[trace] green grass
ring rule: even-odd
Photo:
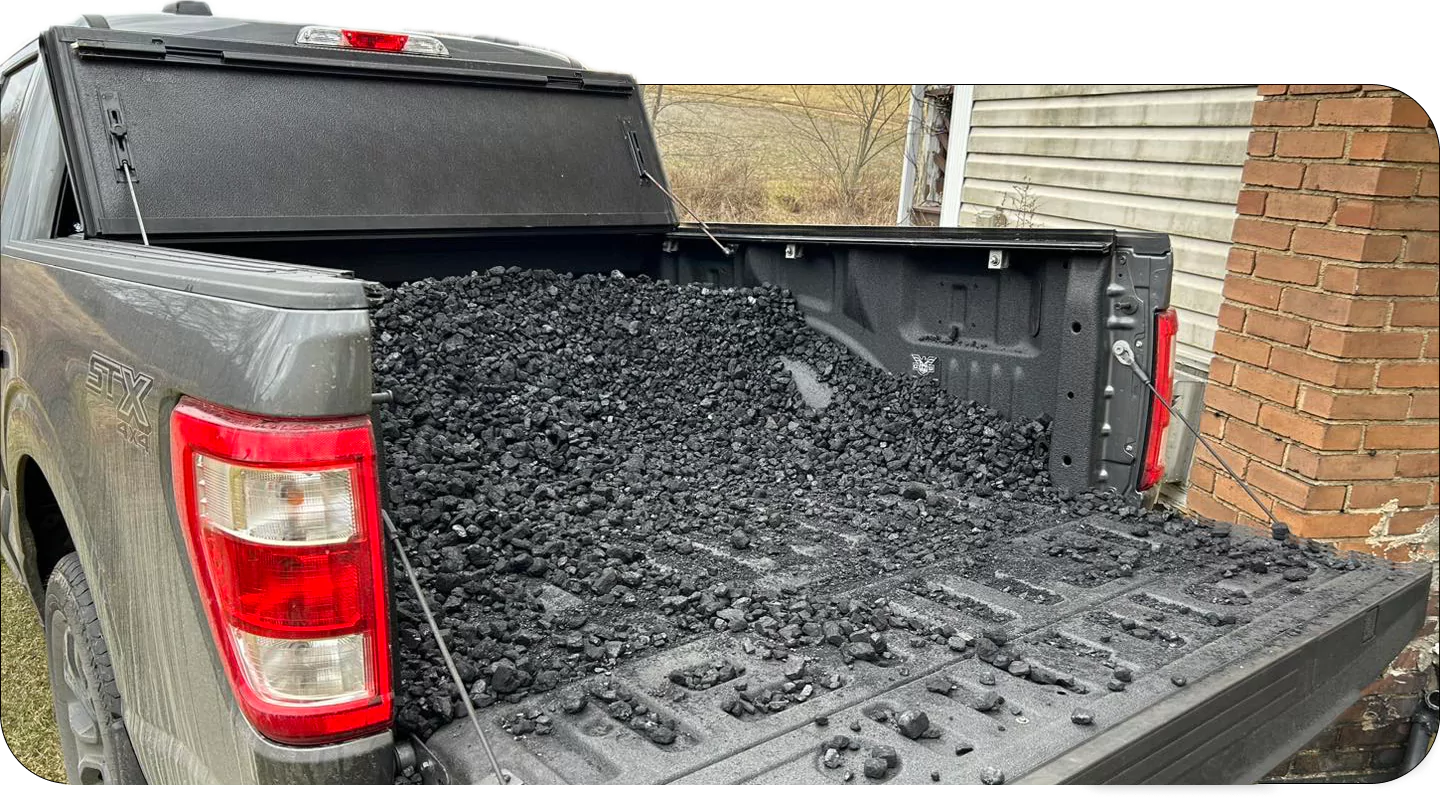
[[[39,776],[58,782],[65,782],[65,773],[56,729],[48,680],[46,650],[39,618],[23,586],[5,567],[0,578],[0,637],[4,639],[0,652],[0,723],[5,741],[21,764]]]

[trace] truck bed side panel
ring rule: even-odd
[[[388,733],[353,744],[313,750],[278,747],[259,738],[238,712],[218,661],[175,516],[169,465],[168,413],[181,395],[191,395],[239,409],[272,415],[323,416],[365,413],[369,408],[369,327],[362,284],[315,272],[267,271],[265,266],[204,256],[187,261],[168,252],[125,245],[63,240],[7,243],[3,257],[3,320],[12,361],[4,391],[5,471],[12,482],[27,459],[36,462],[55,491],[95,594],[125,703],[125,719],[146,776],[154,782],[373,780],[389,776]],[[33,585],[38,582],[31,541],[21,541],[20,555]],[[243,282],[250,301],[224,298]],[[313,307],[289,310],[262,302]],[[336,303],[337,291],[350,298]]]
[[[1143,452],[1151,399],[1144,385],[1110,354],[1117,341],[1126,341],[1148,364],[1154,345],[1154,311],[1168,306],[1171,262],[1168,238],[1099,231],[1006,231],[720,224],[713,232],[736,252],[726,256],[696,230],[675,234],[660,273],[671,280],[732,285],[777,284],[792,290],[811,324],[875,364],[897,374],[935,374],[947,391],[988,406],[1010,417],[1053,418],[1050,472],[1055,484],[1078,490],[1095,486],[1133,492]],[[989,261],[998,252],[1001,269]]]

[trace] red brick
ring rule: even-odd
[[[1302,127],[1312,124],[1316,118],[1317,102],[1312,100],[1266,100],[1255,104],[1251,123],[1256,127],[1277,126]]]
[[[1380,388],[1433,388],[1440,387],[1440,364],[1433,362],[1402,362],[1380,364],[1376,385]]]
[[[1293,224],[1266,221],[1251,217],[1240,217],[1235,220],[1232,235],[1234,243],[1249,244],[1273,249],[1284,250],[1290,246],[1291,236],[1296,230]]]
[[[1424,327],[1433,328],[1440,327],[1440,304],[1433,300],[1393,300],[1393,309],[1390,320],[1390,325],[1394,327]]]
[[[1242,171],[1242,180],[1245,185],[1295,189],[1300,187],[1304,178],[1305,168],[1304,164],[1251,160],[1246,161]]]
[[[1417,391],[1412,394],[1411,408],[1408,415],[1409,419],[1433,419],[1440,418],[1440,392],[1432,391]]]
[[[1266,96],[1279,95],[1284,95],[1288,90],[1288,85],[1282,84],[1265,84],[1258,87],[1259,94]]]
[[[1258,418],[1260,403],[1253,398],[1222,386],[1210,385],[1206,391],[1205,398],[1206,406],[1210,408],[1250,423],[1255,423]],[[1408,396],[1406,400],[1408,406]]]
[[[1230,418],[1227,423],[1221,440],[1261,460],[1278,465],[1282,463],[1287,445],[1285,440],[1238,419]]]
[[[1338,393],[1321,388],[1304,387],[1301,391],[1298,406],[1301,410],[1324,419],[1335,420],[1404,420],[1409,411],[1410,397],[1404,394],[1350,394]]]
[[[1295,534],[1301,537],[1319,539],[1360,538],[1367,536],[1380,517],[1379,513],[1336,513],[1330,512],[1308,513],[1301,512],[1282,503],[1275,506],[1274,513],[1289,525]]]
[[[1343,200],[1334,215],[1334,222],[1338,225],[1384,230],[1407,231],[1436,231],[1440,226],[1440,204],[1421,201],[1403,201]]]
[[[1278,308],[1282,287],[1269,283],[1262,282],[1252,278],[1232,274],[1224,281],[1223,295],[1226,299],[1246,304],[1272,309]]]
[[[1187,510],[1202,517],[1232,524],[1236,519],[1237,515],[1234,509],[1222,504],[1207,493],[1199,492],[1192,492],[1186,496],[1186,506]]]
[[[1435,197],[1440,196],[1440,170],[1431,169],[1429,170],[1421,170],[1419,185],[1416,191],[1416,196],[1427,197]]]
[[[1258,420],[1258,426],[1291,440],[1304,444],[1314,450],[1353,451],[1359,447],[1364,429],[1361,425],[1348,425],[1318,420],[1301,414],[1293,409],[1264,404],[1261,409]]]
[[[1283,312],[1310,319],[1351,327],[1378,327],[1384,324],[1391,304],[1382,300],[1367,300],[1330,292],[1311,291],[1299,288],[1288,288],[1283,290],[1279,310]]]
[[[1235,377],[1234,386],[1242,391],[1274,401],[1286,406],[1294,406],[1300,383],[1295,379],[1246,366],[1238,366]]]
[[[1314,453],[1302,447],[1292,447],[1286,457],[1286,466],[1304,476],[1319,480],[1342,480],[1349,481],[1373,479],[1388,479],[1395,476],[1398,459],[1398,455],[1383,453],[1376,454]]]
[[[1436,264],[1440,259],[1440,243],[1437,243],[1437,237],[1433,235],[1408,234],[1404,237],[1407,241],[1403,261],[1419,264]]]
[[[1392,499],[1403,507],[1423,506],[1427,500],[1431,484],[1423,482],[1386,481],[1382,483],[1355,484],[1351,488],[1347,506],[1353,509],[1366,509],[1379,508]]]
[[[1429,117],[1415,101],[1407,97],[1388,97],[1384,98],[1354,98],[1321,100],[1314,115],[1314,120],[1320,124],[1398,127],[1426,127],[1429,123]]]
[[[1247,154],[1254,156],[1270,156],[1274,154],[1277,137],[1274,131],[1252,131],[1249,136],[1247,147]]]
[[[1371,330],[1342,330],[1325,327],[1317,327],[1310,334],[1310,347],[1313,351],[1342,358],[1399,359],[1420,357],[1424,343],[1424,334],[1418,332]]]
[[[1434,163],[1440,159],[1440,145],[1434,130],[1421,132],[1377,131],[1360,131],[1353,134],[1349,157],[1353,160],[1386,160],[1390,161]]]
[[[1230,506],[1240,509],[1240,514],[1236,523],[1250,525],[1252,516],[1244,511],[1248,509],[1253,512],[1258,512],[1254,502],[1240,486],[1225,473],[1217,472],[1214,488],[1212,492],[1217,499]]]
[[[1272,314],[1257,310],[1251,310],[1246,316],[1245,331],[1251,335],[1303,348],[1309,338],[1311,326],[1308,322],[1294,318]]]
[[[1283,282],[1312,286],[1318,284],[1321,262],[1314,259],[1258,251],[1255,255],[1254,275],[1261,278]]]
[[[1220,329],[1238,332],[1243,331],[1246,311],[1243,307],[1227,303],[1223,303],[1217,317],[1217,322]]]
[[[1212,491],[1216,473],[1215,469],[1208,464],[1196,462],[1192,464],[1188,478],[1188,485],[1192,490],[1197,489],[1201,491]]]
[[[1431,451],[1429,452],[1406,453],[1399,456],[1397,468],[1397,476],[1404,477],[1433,477],[1440,476],[1440,452]]]
[[[1337,158],[1343,155],[1347,136],[1343,131],[1328,131],[1307,130],[1303,131],[1283,131],[1278,134],[1275,151],[1276,155],[1283,157],[1314,158]]]
[[[1375,365],[1371,363],[1332,359],[1309,352],[1280,347],[1274,347],[1270,354],[1269,368],[1322,386],[1355,389],[1372,387],[1374,383]]]
[[[1302,186],[1306,189],[1372,196],[1386,196],[1407,197],[1413,193],[1419,180],[1419,171],[1413,168],[1399,167],[1318,163],[1307,166]]]
[[[1394,261],[1400,254],[1404,246],[1404,238],[1399,236],[1349,232],[1327,229],[1302,227],[1294,231],[1293,249],[1295,253],[1329,257],[1358,262],[1389,263]]]
[[[1345,85],[1318,84],[1314,85],[1289,85],[1288,93],[1294,95],[1317,94],[1333,94],[1353,92],[1359,90],[1361,85]]]
[[[1364,448],[1376,450],[1432,450],[1440,448],[1440,426],[1425,423],[1397,424],[1377,424],[1366,425],[1364,437]]]
[[[1281,469],[1272,468],[1262,463],[1253,463],[1244,476],[1253,487],[1293,505],[1313,510],[1339,510],[1344,506],[1345,486],[1320,486],[1300,480]],[[1243,505],[1254,505],[1248,500]],[[1217,483],[1221,478],[1217,474]]]
[[[1224,356],[1234,360],[1261,366],[1267,366],[1272,347],[1270,345],[1253,339],[1247,336],[1238,335],[1222,330],[1217,330],[1214,339],[1213,349],[1216,354]]]
[[[1200,429],[1200,434],[1209,439],[1222,440],[1228,417],[1211,412],[1201,414]]]
[[[1407,511],[1403,510],[1395,515],[1391,520],[1388,532],[1394,536],[1415,534],[1422,526],[1432,523],[1437,517],[1436,509],[1427,509],[1425,510],[1413,510]],[[1413,560],[1407,556],[1406,560]]]
[[[1437,291],[1437,269],[1424,267],[1368,267],[1360,268],[1334,264],[1325,266],[1322,276],[1322,289],[1366,296],[1434,296]]]
[[[1238,247],[1231,247],[1227,259],[1227,271],[1239,274],[1249,274],[1254,271],[1255,251]]]
[[[1261,215],[1265,212],[1266,196],[1265,191],[1251,190],[1242,190],[1239,194],[1236,205],[1236,213],[1243,215]]]
[[[1270,195],[1263,211],[1267,217],[1274,218],[1324,223],[1330,220],[1335,208],[1336,201],[1333,197],[1282,192]]]
[[[1421,358],[1432,359],[1440,358],[1440,337],[1432,333],[1427,336],[1427,341],[1424,349],[1421,354]]]
[[[1222,357],[1217,356],[1212,361],[1208,376],[1210,380],[1221,385],[1231,385],[1233,381],[1233,376],[1236,365],[1234,362]]]

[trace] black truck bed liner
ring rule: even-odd
[[[516,705],[502,704],[480,711],[503,768],[527,783],[783,783],[874,782],[861,775],[861,762],[871,746],[893,746],[901,762],[883,781],[904,783],[981,781],[983,769],[999,769],[1009,781],[1101,783],[1218,783],[1255,781],[1331,721],[1378,673],[1421,624],[1428,571],[1376,563],[1352,571],[1319,566],[1304,583],[1289,583],[1279,573],[1245,574],[1215,582],[1215,572],[1202,566],[1118,579],[1087,588],[1052,580],[1028,600],[998,589],[989,573],[965,576],[959,559],[853,586],[854,596],[887,596],[904,611],[976,635],[1002,617],[1030,660],[1076,677],[1073,690],[1037,683],[945,646],[913,647],[897,636],[890,647],[903,653],[903,665],[883,667],[858,660],[847,668],[834,647],[806,651],[820,669],[845,675],[849,682],[777,713],[735,719],[721,708],[739,684],[783,682],[785,664],[747,656],[745,634],[719,633],[617,668],[612,678],[660,716],[676,719],[679,739],[661,747],[613,720],[596,700],[575,716],[561,709],[575,688]],[[490,775],[472,726],[462,718],[432,735],[426,744],[451,782],[480,781]],[[676,686],[670,672],[719,658],[749,667],[745,674],[700,692]],[[1184,547],[1184,540],[1164,535],[1138,538],[1125,523],[1099,518],[1065,523],[1064,528],[1150,547]],[[925,710],[939,738],[910,740],[875,715]],[[549,736],[506,734],[499,721],[538,709],[554,722]],[[1253,601],[1240,607],[1209,603],[1186,588],[1244,588]],[[838,769],[822,765],[826,741],[838,733],[854,739],[861,748],[844,753]],[[1106,689],[1113,669],[1105,663],[1131,667],[1137,676],[1121,692]],[[1136,638],[1121,628],[1125,619],[1143,620],[1169,637]],[[988,713],[973,709],[974,699],[993,688],[1006,702]],[[1026,541],[1060,529],[1048,527],[1025,532],[1014,552],[1040,552]],[[927,688],[937,677],[956,686],[948,697]],[[824,582],[828,570],[818,562],[805,581]],[[1076,708],[1094,714],[1090,726],[1071,721]],[[1235,624],[1216,624],[1215,611],[1235,612]],[[580,599],[553,594],[561,603]]]

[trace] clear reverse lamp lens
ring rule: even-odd
[[[358,634],[330,638],[297,640],[271,638],[233,630],[240,661],[252,688],[268,700],[301,704],[336,704],[367,695],[366,636]]]
[[[449,56],[448,49],[441,41],[433,37],[411,34],[402,51],[413,54],[436,56]]]
[[[318,46],[341,47],[346,45],[340,29],[332,27],[312,26],[307,26],[298,33],[295,44]]]
[[[348,468],[317,470],[267,470],[235,465],[213,457],[196,454],[195,459],[198,500],[203,521],[232,536],[260,543],[307,545],[343,543],[356,537],[356,526],[352,470]]]

